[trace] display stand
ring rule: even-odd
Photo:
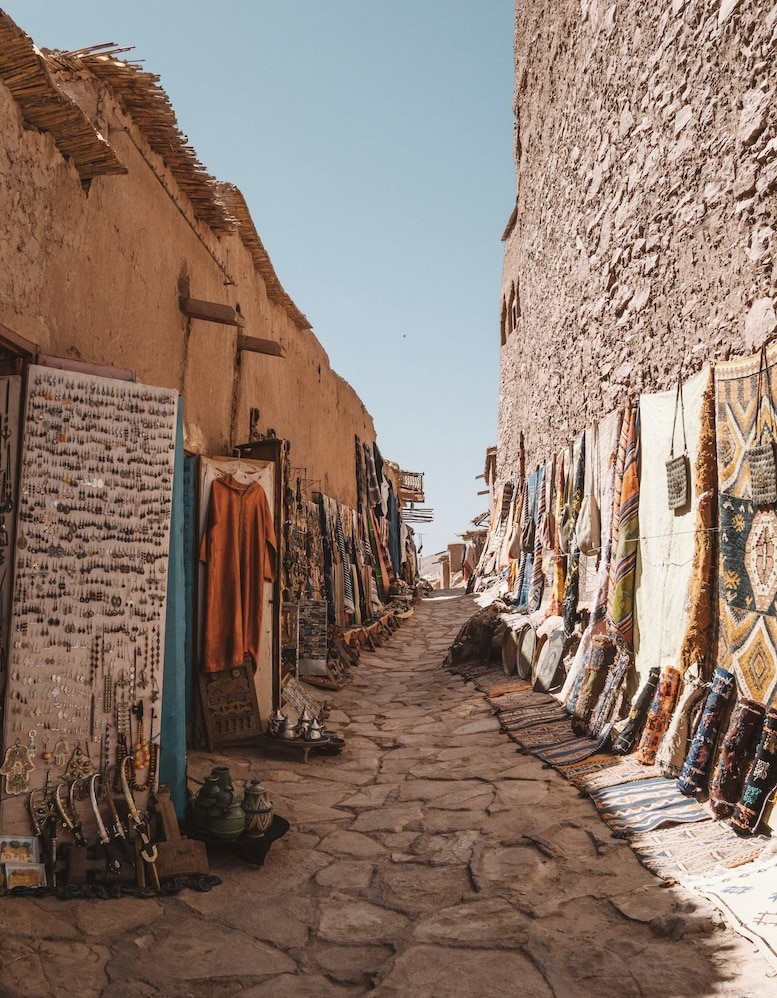
[[[28,792],[104,770],[141,745],[133,764],[133,783],[139,792],[153,787],[161,710],[169,538],[178,394],[174,391],[47,367],[29,366],[23,422],[10,623],[8,680],[5,693],[4,752],[0,826],[5,833],[29,831]]]

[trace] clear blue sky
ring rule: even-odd
[[[160,77],[182,128],[209,174],[240,187],[282,285],[310,321],[335,370],[353,386],[374,418],[381,452],[407,470],[424,472],[427,502],[435,511],[434,524],[420,526],[425,555],[441,550],[487,506],[478,493],[486,448],[496,442],[502,233],[514,203],[512,148],[513,0],[191,0],[0,0],[0,6],[42,47],[70,50],[106,42],[135,46],[127,56]]]

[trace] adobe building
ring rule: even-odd
[[[0,827],[19,834],[30,830],[26,802],[36,789],[49,801],[54,787],[122,766],[139,793],[168,783],[179,817],[186,810],[185,753],[193,732],[210,748],[265,738],[271,716],[283,706],[294,723],[305,709],[296,678],[331,683],[329,633],[371,625],[415,579],[412,533],[401,520],[405,500],[422,501],[422,475],[408,475],[381,457],[373,421],[355,390],[331,368],[326,352],[278,279],[240,190],[209,175],[184,137],[158,78],[107,46],[71,53],[43,51],[0,10],[0,493],[0,621],[0,704],[3,708]]]
[[[0,248],[0,323],[45,354],[132,370],[141,383],[174,388],[184,397],[187,436],[207,453],[228,453],[234,444],[248,439],[251,408],[260,409],[260,429],[292,442],[292,462],[329,495],[355,506],[353,436],[372,443],[376,433],[370,415],[353,389],[334,372],[309,323],[282,288],[239,190],[208,175],[177,125],[174,112],[156,76],[105,52],[41,54],[5,13],[0,19],[0,104],[4,185]]]

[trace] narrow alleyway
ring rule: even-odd
[[[201,780],[214,765],[228,765],[236,783],[259,776],[270,790],[277,812],[290,821],[290,832],[272,846],[262,869],[248,867],[230,855],[214,857],[211,871],[224,881],[208,893],[187,889],[171,897],[98,901],[16,898],[0,899],[0,996],[220,998],[332,998],[370,994],[380,998],[477,998],[489,996],[680,998],[684,996],[761,996],[773,992],[776,980],[752,944],[723,926],[708,903],[659,881],[641,866],[625,842],[611,837],[590,803],[554,772],[520,751],[501,731],[486,698],[440,666],[447,647],[475,606],[468,597],[441,593],[416,605],[415,615],[378,651],[364,654],[349,686],[327,697],[333,706],[327,723],[348,740],[343,755],[302,760],[263,757],[240,748],[224,755],[193,754],[189,775]]]

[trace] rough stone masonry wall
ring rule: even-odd
[[[525,431],[528,461],[546,458],[574,433],[622,403],[629,393],[670,388],[681,369],[689,375],[708,361],[749,353],[776,329],[777,280],[773,268],[777,214],[777,4],[768,0],[663,0],[650,4],[633,0],[516,0],[515,84],[517,204],[505,238],[499,430],[499,479],[511,478],[517,465],[518,434]]]

